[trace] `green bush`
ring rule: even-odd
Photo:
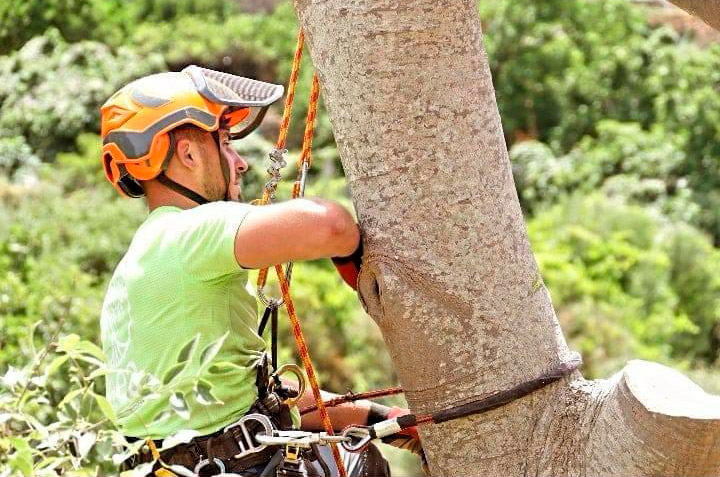
[[[136,78],[164,68],[163,59],[157,55],[141,56],[126,48],[119,48],[116,54],[104,44],[86,41],[78,43],[67,43],[57,30],[50,30],[43,36],[37,37],[25,44],[20,50],[0,59],[0,138],[24,137],[32,152],[44,161],[51,161],[56,153],[72,149],[78,135],[84,131],[99,131],[99,106],[118,88]]]
[[[571,196],[556,206],[538,213],[528,224],[530,237],[542,272],[565,332],[585,358],[585,370],[592,376],[601,376],[618,369],[627,359],[639,357],[669,363],[691,363],[696,360],[711,365],[720,357],[717,336],[720,326],[718,307],[720,288],[716,275],[720,260],[720,253],[701,232],[681,223],[674,223],[655,213],[595,194],[589,197]]]
[[[523,209],[531,214],[544,207],[562,200],[567,194],[578,192],[586,194],[599,190],[611,197],[619,198],[629,203],[648,205],[674,219],[701,226],[701,205],[697,203],[698,197],[690,187],[691,181],[685,170],[686,156],[681,137],[665,132],[659,125],[646,132],[638,123],[621,123],[613,121],[601,121],[597,126],[597,136],[584,136],[568,154],[556,158],[549,146],[533,141],[518,143],[510,151],[516,185]]]

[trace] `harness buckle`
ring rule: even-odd
[[[232,430],[240,452],[233,457],[239,459],[251,454],[259,452],[265,449],[268,445],[259,443],[255,440],[255,435],[272,435],[273,431],[273,426],[271,420],[266,416],[261,414],[253,413],[245,416],[235,423],[228,426],[224,429],[224,433]]]
[[[301,447],[295,445],[287,444],[285,450],[285,459],[291,462],[295,462],[300,459]]]

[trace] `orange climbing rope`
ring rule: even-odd
[[[335,433],[326,407],[323,402],[318,383],[307,346],[289,289],[290,276],[285,273],[282,265],[276,265],[275,270],[277,274],[284,304],[288,313],[296,343],[325,431],[331,436]],[[314,73],[310,96],[301,156],[298,162],[298,177],[293,186],[292,198],[298,198],[303,194],[304,181],[312,162],[311,150],[319,93],[318,73]],[[282,152],[285,148],[303,49],[304,39],[303,30],[299,31],[293,62],[279,135],[276,145],[276,150]],[[332,442],[331,447],[334,459],[341,477],[347,476],[337,445]],[[258,289],[261,293],[267,281],[268,268],[260,270],[257,283]],[[272,189],[266,186],[261,200],[257,201],[258,205],[266,205],[272,201]],[[292,264],[288,264],[289,270]]]

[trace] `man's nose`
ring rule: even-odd
[[[236,166],[239,173],[244,173],[248,170],[249,166],[247,161],[246,160],[243,156],[238,155],[238,158],[236,162]]]
[[[244,157],[239,154],[233,149],[231,149],[231,154],[233,163],[237,172],[239,173],[243,173],[247,171],[249,167],[248,163]]]

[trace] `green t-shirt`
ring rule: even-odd
[[[186,210],[166,205],[153,210],[137,231],[127,252],[118,265],[110,281],[101,314],[101,336],[109,367],[120,371],[107,376],[107,397],[118,416],[118,427],[128,436],[159,439],[182,429],[195,429],[202,435],[211,433],[235,421],[247,411],[256,398],[255,367],[267,346],[257,334],[257,307],[255,299],[246,289],[249,273],[237,264],[234,254],[235,234],[253,206],[231,202],[214,202]],[[181,348],[197,335],[199,339],[194,360],[176,380],[176,390],[185,393],[190,417],[188,422],[172,411],[165,419],[152,423],[156,417],[169,409],[167,396],[140,396],[140,391],[153,387],[138,382],[145,371],[161,383],[176,362]],[[214,362],[233,362],[238,367],[223,367],[220,374],[204,373],[201,377],[212,385],[212,394],[224,403],[205,406],[197,403],[193,397],[192,380],[184,377],[197,374],[202,350],[227,332],[227,336]]]

